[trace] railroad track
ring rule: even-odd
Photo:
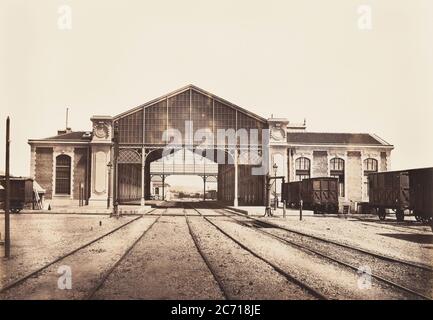
[[[190,207],[197,212],[200,216],[214,227],[220,232],[228,238],[234,242],[240,247],[254,256],[264,262],[270,266],[276,271],[290,282],[295,284],[310,294],[314,297],[321,300],[327,300],[327,298],[324,294],[298,279],[288,273],[282,269],[272,262],[262,256],[233,237],[230,235],[211,220],[209,219],[207,215],[204,215],[196,208],[192,206]]]
[[[168,208],[164,208],[166,209],[158,215],[158,216],[142,233],[128,248],[124,253],[103,276],[98,282],[92,289],[85,299],[89,300],[93,299],[98,290],[102,287],[108,278],[114,271],[117,267],[127,256],[132,250],[152,228],[166,212],[167,212]],[[153,211],[157,209],[152,210]]]
[[[31,278],[36,276],[53,265],[63,260],[68,257],[69,257],[99,241],[109,236],[131,224],[140,219],[144,216],[140,216],[133,219],[94,239],[80,246],[69,252],[64,254],[53,260],[45,264],[39,268],[29,273],[24,276],[9,283],[0,288],[0,295],[18,286],[26,281]],[[154,209],[150,211],[151,213],[157,209]]]
[[[367,254],[374,257],[391,262],[395,263],[399,263],[403,265],[421,269],[427,271],[433,272],[433,268],[429,266],[403,260],[396,258],[375,253],[375,252],[353,246],[335,241],[316,236],[299,231],[280,226],[276,224],[259,219],[249,216],[224,208],[215,208],[218,210],[223,210],[241,217],[249,219],[267,225],[272,228],[276,228],[282,230],[293,233],[313,239],[325,242],[331,244],[363,253]]]
[[[309,252],[357,272],[358,272],[359,268],[352,264],[345,262],[340,259],[333,257],[326,253],[324,253],[303,244],[293,241],[257,227],[238,220],[231,215],[227,215],[220,211],[225,211],[253,220],[263,226],[267,226],[271,228],[275,228],[313,239],[321,241],[325,243],[334,245],[362,253],[363,254],[367,254],[377,259],[381,259],[389,262],[390,261],[414,268],[417,268],[426,271],[432,272],[432,269],[415,264],[384,256],[361,249],[318,237],[292,230],[267,222],[225,209],[217,209],[219,213],[235,221],[237,223],[252,228],[257,231],[278,240],[283,243],[296,247],[304,251]],[[405,286],[373,273],[370,276],[388,285],[399,289],[400,290],[422,299],[427,300],[432,300],[432,298]],[[433,278],[433,273],[431,275]]]
[[[390,221],[383,221],[371,219],[367,219],[356,217],[352,218],[359,221],[363,224],[370,226],[374,226],[374,227],[387,229],[391,230],[396,231],[410,232],[410,230],[418,231],[419,234],[423,234],[427,232],[431,234],[430,229],[430,225],[427,223],[423,223],[416,221],[411,221],[414,223],[409,224],[408,221],[404,222]],[[421,227],[425,227],[429,230],[421,230],[415,226]]]
[[[393,231],[398,232],[404,232],[408,234],[412,234],[419,235],[429,234],[431,235],[430,227],[429,226],[420,224],[419,226],[422,227],[429,228],[426,230],[424,230],[412,227],[406,226],[408,227],[385,223],[381,223],[370,221],[369,221],[358,219],[359,222],[360,220],[360,224],[365,225],[370,227],[374,227],[380,229],[384,229]],[[417,232],[412,232],[415,231]]]
[[[234,300],[225,288],[220,277],[218,276],[216,271],[213,267],[206,255],[204,253],[199,244],[197,237],[192,228],[187,214],[186,213],[186,208],[184,208],[184,214],[190,235],[192,239],[197,250],[207,266],[213,277],[217,283],[223,295],[226,300]]]

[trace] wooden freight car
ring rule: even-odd
[[[385,219],[387,208],[395,211],[397,220],[400,221],[404,220],[404,210],[409,209],[409,175],[407,171],[392,171],[388,172],[372,173],[368,175],[369,185],[369,203],[370,207],[375,208],[381,220]]]
[[[413,213],[418,221],[422,221],[427,223],[432,222],[433,210],[433,168],[423,168],[419,169],[409,170],[409,187],[410,209]]]
[[[25,206],[33,203],[33,180],[29,178],[15,177],[10,177],[10,210],[15,213],[20,212]],[[4,209],[4,204],[6,193],[6,182],[4,177],[0,177],[0,184],[4,189],[2,193],[2,199],[0,199],[2,209]]]
[[[338,179],[329,177],[318,177],[316,178],[305,179],[301,181],[285,183],[282,190],[283,191],[283,195],[282,199],[285,200],[288,207],[299,208],[301,199],[303,203],[303,208],[314,211],[314,213],[324,212],[331,213],[338,213]]]
[[[386,216],[386,209],[395,210],[397,221],[403,221],[405,212],[412,212],[418,220],[427,222],[431,220],[433,208],[433,168],[425,168],[421,169],[415,169],[374,173],[368,174],[369,186],[369,206],[376,209],[380,219],[384,220]]]
[[[299,207],[299,205],[301,197],[300,191],[301,181],[297,181],[295,182],[283,183],[282,186],[282,200],[286,202],[286,206],[291,208],[295,208]]]

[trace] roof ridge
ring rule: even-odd
[[[192,84],[187,85],[182,87],[176,90],[170,92],[151,100],[130,109],[114,116],[112,120],[118,120],[118,119],[140,110],[141,108],[145,108],[152,105],[165,98],[171,97],[186,91],[187,90],[194,90],[198,92],[211,97],[214,99],[218,100],[223,103],[228,104],[229,107],[239,110],[241,112],[256,118],[261,121],[266,122],[266,118],[253,112],[243,108],[234,103],[231,102],[215,94],[208,91],[197,86]]]
[[[83,133],[83,134],[91,131],[70,131],[72,132],[68,132],[60,134],[53,136],[47,137],[49,138],[43,138],[45,139],[49,139],[61,137],[71,134]]]
[[[370,134],[373,138],[384,144],[391,145],[390,143],[389,143],[385,140],[376,134],[375,133],[371,133],[373,134]]]
[[[287,142],[292,143],[301,143],[322,145],[325,144],[339,144],[372,145],[377,145],[391,147],[393,146],[387,142],[376,135],[369,133],[356,133],[346,132],[342,133],[332,132],[314,132],[306,131],[290,132],[290,130],[287,134]]]

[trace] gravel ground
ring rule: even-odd
[[[275,229],[267,229],[265,230],[291,241],[326,255],[357,267],[368,267],[372,273],[379,276],[411,289],[424,295],[433,298],[433,272],[397,263],[393,263],[365,254],[352,250],[306,238],[295,234],[289,234],[283,230]]]
[[[411,221],[397,222],[396,220],[392,220],[388,219],[384,221],[380,221],[380,220],[376,218],[368,219],[356,217],[350,217],[349,220],[352,221],[359,221],[359,224],[365,225],[369,227],[394,231],[398,232],[402,232],[416,234],[431,234],[431,227],[427,225],[415,221]]]
[[[31,214],[21,215],[11,214],[11,259],[0,258],[0,286],[21,277],[68,252],[88,242],[133,219],[135,217],[127,216],[117,219],[106,216],[86,215],[61,215]],[[3,239],[4,223],[4,215],[0,215],[0,228]],[[1,249],[3,252],[3,245]]]
[[[420,226],[420,230],[414,230],[398,226],[400,230],[394,229],[392,225],[370,222],[370,223],[350,218],[344,219],[329,217],[304,217],[302,221],[299,221],[299,217],[291,216],[284,218],[262,218],[275,224],[306,233],[358,247],[384,255],[407,261],[421,264],[433,267],[433,236],[432,232]]]
[[[168,209],[159,209],[54,265],[10,291],[0,295],[0,299],[84,299],[98,282],[144,231],[162,213],[160,220],[152,227],[114,270],[94,298],[99,299],[224,299],[223,293],[196,247],[187,227],[184,208],[173,207],[173,203],[164,202]],[[408,299],[414,297],[373,279],[371,289],[361,289],[357,286],[362,278],[356,272],[318,256],[293,247],[251,228],[243,226],[211,209],[200,209],[200,211],[233,237],[287,272],[332,299]],[[105,216],[85,215],[12,215],[12,259],[0,259],[0,286],[28,273],[64,254],[135,218],[130,216],[116,219]],[[250,254],[220,232],[191,208],[186,211],[201,248],[230,298],[239,299],[312,299],[311,295],[282,276],[266,263]],[[303,221],[299,221],[297,216],[262,218],[285,227],[397,258],[431,266],[433,261],[433,241],[431,232],[388,223],[383,224],[353,219],[339,219],[332,217],[305,216]],[[388,278],[394,274],[394,281],[433,296],[433,281],[430,274],[418,273],[395,264],[364,258],[352,251],[320,243],[273,228],[264,229],[353,264],[371,266],[372,272]],[[58,268],[64,264],[72,269],[72,290],[57,290]],[[0,216],[0,230],[4,230],[4,216]],[[252,221],[235,215],[236,220]]]
[[[190,218],[191,226],[198,239],[200,247],[209,261],[223,285],[230,299],[240,299],[244,300],[255,299],[281,299],[285,300],[294,299],[312,299],[311,295],[296,285],[287,281],[287,279],[278,273],[270,266],[240,247],[234,242],[228,238],[201,217]],[[217,242],[218,246],[214,246]]]
[[[98,281],[120,258],[132,243],[141,236],[143,232],[147,229],[156,218],[154,217],[143,217],[108,236],[104,238],[51,266],[36,276],[29,279],[18,286],[11,289],[0,295],[0,300],[9,299],[84,299],[98,283]],[[69,266],[71,271],[72,289],[68,290],[60,290],[58,287],[58,280],[61,275],[58,272],[60,266]]]
[[[433,272],[410,266],[394,262],[390,262],[358,251],[345,248],[329,243],[324,242],[276,228],[264,228],[250,219],[236,215],[230,215],[234,219],[268,233],[278,236],[291,242],[310,249],[330,257],[344,262],[350,264],[356,268],[363,267],[368,267],[372,273],[416,291],[433,298]]]
[[[185,217],[172,217],[163,215],[161,218],[109,277],[104,286],[95,294],[95,299],[161,299],[165,300],[174,299],[222,299],[223,295],[207,266],[196,249],[187,227]],[[183,209],[176,209],[172,211],[178,211],[183,213]]]
[[[370,289],[361,289],[357,286],[360,278],[356,273],[333,263],[327,261],[314,255],[308,254],[298,249],[291,247],[251,229],[247,227],[241,226],[228,218],[210,218],[219,226],[232,236],[252,249],[277,265],[290,274],[294,275],[297,279],[301,280],[322,293],[326,296],[332,299],[399,299],[414,298],[414,297],[372,280]]]

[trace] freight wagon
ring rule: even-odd
[[[10,210],[15,213],[19,212],[27,205],[31,205],[34,199],[33,196],[33,180],[29,178],[15,177],[10,177]],[[0,177],[0,185],[5,189],[0,193],[0,197],[1,208],[4,209],[5,200],[6,194],[6,181],[4,177]]]
[[[338,213],[338,179],[329,177],[317,177],[294,182],[290,182],[283,184],[282,193],[282,200],[285,200],[288,207],[299,208],[301,200],[305,209],[314,211],[314,213],[324,212],[331,213]]]
[[[425,168],[423,169],[409,170],[409,180],[410,208],[418,221],[428,222],[432,223],[433,209],[433,168]]]
[[[369,206],[377,211],[380,219],[384,220],[386,216],[386,210],[395,210],[397,221],[403,221],[405,212],[412,212],[418,221],[431,222],[433,209],[433,168],[423,168],[421,169],[412,169],[408,170],[374,173],[368,174],[369,192]]]

